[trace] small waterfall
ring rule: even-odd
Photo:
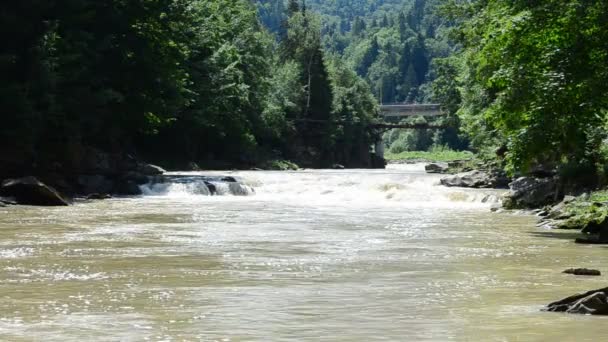
[[[154,178],[147,184],[139,186],[145,196],[171,196],[175,197],[198,196],[248,196],[255,193],[253,187],[244,184],[239,180],[233,177],[207,176],[191,174],[171,174]]]
[[[391,206],[426,207],[488,207],[500,202],[502,190],[450,188],[439,185],[441,175],[425,174],[423,164],[394,166],[386,170],[326,170],[285,172],[259,171],[222,172],[210,171],[204,174],[197,172],[170,173],[152,180],[140,188],[145,196],[187,197],[204,196],[222,196],[237,197],[255,195],[256,200],[320,206],[333,206],[352,205],[362,207]]]
[[[255,201],[262,201],[309,205],[317,207],[328,207],[349,205],[365,208],[390,206],[463,208],[470,207],[489,207],[500,202],[500,197],[504,190],[449,188],[440,185],[439,181],[442,175],[426,174],[423,164],[394,165],[385,170],[315,170],[285,171],[241,171],[229,173],[238,176],[239,183],[224,182],[216,185],[217,194],[245,195],[253,193],[250,189],[255,188]],[[221,177],[221,172],[209,172],[205,174],[218,178]]]

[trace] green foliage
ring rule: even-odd
[[[3,144],[0,154],[0,168],[33,169],[59,164],[69,167],[79,165],[88,146],[115,153],[142,154],[145,158],[178,165],[182,162],[228,162],[232,165],[249,166],[265,156],[297,160],[308,166],[327,166],[338,163],[348,166],[368,166],[370,149],[375,138],[368,128],[378,111],[374,92],[382,92],[385,101],[420,99],[419,86],[427,80],[429,59],[440,49],[430,50],[428,46],[441,24],[432,21],[427,1],[382,0],[292,1],[206,0],[144,0],[72,1],[64,2],[25,0],[18,3],[5,4],[1,16],[0,35],[5,43],[0,51],[0,71],[4,77],[0,89],[0,104],[4,113],[0,134]]]
[[[605,136],[606,113],[608,106],[608,85],[605,81],[608,74],[608,29],[605,18],[608,13],[608,3],[573,0],[564,1],[552,0],[537,2],[495,0],[467,3],[451,1],[445,11],[461,24],[453,34],[463,46],[457,64],[461,68],[456,76],[450,76],[461,88],[461,108],[458,113],[475,146],[492,145],[509,147],[506,157],[510,171],[525,171],[539,164],[558,167],[597,169],[606,161],[600,152],[601,143]],[[443,84],[444,90],[451,88]]]
[[[270,80],[270,88],[262,114],[262,118],[267,136],[273,139],[279,139],[293,129],[293,122],[289,122],[289,118],[295,118],[300,108],[300,104],[304,95],[304,90],[299,81],[300,67],[297,63],[292,61],[282,64],[278,61],[276,61],[274,72]]]
[[[434,146],[428,151],[412,151],[397,153],[387,153],[386,159],[390,161],[444,161],[444,162],[456,160],[461,160],[472,159],[475,155],[471,152],[467,151],[455,151],[443,146]]]

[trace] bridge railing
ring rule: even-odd
[[[380,106],[380,112],[381,116],[414,116],[418,115],[423,116],[437,116],[444,115],[440,104],[384,104]]]

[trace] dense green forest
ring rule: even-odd
[[[279,40],[260,24],[255,6],[248,0],[135,0],[48,2],[26,0],[5,5],[0,15],[2,39],[5,43],[0,51],[0,69],[4,78],[0,88],[0,104],[3,109],[0,160],[2,173],[6,175],[50,169],[58,171],[79,165],[93,150],[128,154],[177,167],[193,161],[205,166],[246,167],[271,158],[296,160],[306,166],[330,166],[333,162],[351,166],[371,166],[369,149],[373,141],[366,124],[377,114],[377,103],[365,82],[323,49],[319,16],[294,2],[286,9],[280,22],[284,31]]]
[[[445,2],[441,12],[457,24],[450,36],[461,48],[456,54],[442,61],[442,83],[437,85],[437,94],[442,94],[444,103],[452,103],[474,148],[491,156],[495,151],[504,159],[506,168],[512,173],[535,172],[540,169],[557,171],[565,178],[580,182],[599,184],[605,181],[608,154],[606,116],[608,105],[608,3],[604,1],[555,0],[539,1],[515,1],[499,0],[466,2],[450,0]]]
[[[357,0],[308,0],[301,3],[320,14],[322,25],[322,41],[326,53],[341,61],[348,68],[354,71],[365,80],[380,103],[426,103],[439,101],[434,94],[432,84],[437,78],[435,70],[441,69],[442,65],[434,65],[436,60],[449,56],[455,49],[448,36],[453,21],[442,15],[439,10],[444,1],[434,0],[389,0],[379,1]],[[454,149],[463,149],[468,147],[468,139],[459,133],[457,121],[453,128],[442,130],[393,130],[385,135],[384,141],[389,151],[395,153],[416,150],[425,150],[433,146],[447,146]],[[283,15],[286,3],[274,0],[257,0],[261,21],[279,37],[284,35]]]
[[[388,147],[395,153],[445,145],[457,149],[470,148],[486,156],[503,159],[505,168],[515,174],[542,167],[572,174],[587,170],[603,180],[607,158],[605,123],[607,104],[608,4],[578,0],[533,2],[498,0],[461,1],[457,0],[254,0],[133,0],[46,2],[28,0],[4,5],[0,16],[3,45],[0,52],[2,123],[0,130],[0,168],[5,175],[37,170],[71,168],[94,150],[127,154],[178,167],[192,161],[205,166],[251,167],[272,159],[295,160],[304,166],[323,167],[338,163],[348,166],[371,166],[370,149],[376,138],[368,126],[376,117],[378,103],[405,102],[440,102],[454,127],[446,130],[391,131],[384,136]]]
[[[301,3],[320,14],[322,25],[322,37],[323,45],[328,54],[340,56],[347,65],[367,81],[375,94],[382,103],[405,102],[427,102],[432,100],[432,93],[428,83],[434,78],[429,74],[431,62],[436,58],[448,56],[452,49],[445,33],[450,23],[437,15],[437,8],[441,1],[431,0],[368,1],[362,0],[325,1],[321,0],[309,0]],[[284,34],[284,3],[276,0],[259,0],[258,5],[262,22],[280,37]]]

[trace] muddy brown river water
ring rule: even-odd
[[[438,176],[424,174],[421,164],[377,170],[270,172],[223,172],[240,178],[256,190],[249,196],[202,196],[189,184],[146,188],[146,196],[75,204],[69,208],[0,207],[0,340],[11,341],[608,341],[607,318],[539,312],[544,304],[578,292],[606,286],[606,276],[585,278],[560,273],[568,267],[589,267],[608,272],[608,249],[600,246],[575,246],[570,233],[536,229],[533,215],[489,212],[499,193],[495,191],[450,189],[438,186]]]

